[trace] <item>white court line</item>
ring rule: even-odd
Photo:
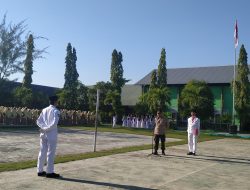
[[[178,180],[186,177],[193,174],[201,171],[208,168],[216,165],[220,163],[214,163],[212,164],[202,168],[199,170],[194,171],[181,176],[174,179],[166,182],[164,185],[159,185],[162,187],[163,187],[168,184]]]

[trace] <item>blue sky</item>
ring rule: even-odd
[[[45,59],[35,60],[34,65],[33,84],[37,84],[58,87],[63,87],[64,81],[66,46],[69,41],[76,49],[78,58],[77,65],[80,80],[86,85],[92,85],[99,81],[110,81],[110,73],[111,55],[114,48],[123,53],[123,59],[124,77],[131,80],[130,84],[135,83],[158,66],[161,49],[166,48],[167,68],[199,67],[234,64],[234,25],[237,17],[239,32],[239,45],[237,49],[237,56],[241,43],[245,45],[246,51],[250,53],[250,0],[244,0],[231,1],[227,0],[70,0],[6,0],[1,2],[0,16],[2,20],[4,14],[7,13],[7,22],[17,23],[25,19],[29,30],[36,35],[43,36],[49,40],[39,40],[35,42],[38,48],[49,46]],[[11,77],[18,77],[22,81],[23,73]]]

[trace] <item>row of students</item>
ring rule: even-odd
[[[139,116],[141,117],[129,115],[127,116],[123,116],[122,121],[122,126],[125,127],[140,128],[144,128],[149,129],[153,128],[155,124],[155,120],[153,116]]]

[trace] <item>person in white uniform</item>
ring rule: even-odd
[[[117,118],[115,114],[113,117],[112,127],[115,128],[116,126]]]
[[[198,136],[200,132],[200,119],[196,117],[196,111],[192,110],[191,113],[191,117],[188,118],[188,125],[187,129],[188,135],[188,143],[189,153],[188,151],[187,155],[196,155],[197,145]]]
[[[54,161],[57,143],[57,137],[58,131],[57,126],[59,119],[60,115],[60,111],[56,108],[58,97],[56,96],[51,96],[50,98],[49,96],[49,101],[50,105],[42,110],[41,114],[40,115],[37,120],[37,125],[39,126],[40,130],[40,151],[38,157],[37,168],[37,172],[38,176],[45,176],[49,178],[56,178],[60,177],[60,175],[54,172]],[[47,168],[46,173],[43,169],[45,163],[45,159],[47,162]]]
[[[127,117],[124,115],[122,119],[122,126],[125,127],[127,126]]]

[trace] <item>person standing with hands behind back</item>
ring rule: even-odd
[[[41,114],[37,120],[37,125],[39,126],[40,130],[40,151],[38,156],[37,169],[37,175],[40,176],[45,176],[48,178],[57,178],[61,175],[54,173],[54,161],[57,143],[57,125],[59,120],[60,112],[56,107],[58,98],[57,96],[51,96],[50,98],[49,96],[49,101],[50,105],[42,110]],[[47,160],[47,172],[43,171],[44,163],[45,165],[45,160]]]
[[[165,141],[166,135],[165,137],[166,129],[168,126],[168,122],[163,115],[162,111],[160,110],[158,110],[157,113],[157,118],[156,116],[155,121],[154,138],[155,143],[154,150],[154,155],[158,155],[158,153],[159,139],[161,139],[161,145],[162,155],[165,155]]]
[[[188,135],[188,143],[189,153],[188,151],[187,155],[196,155],[197,145],[198,136],[200,132],[200,119],[196,117],[196,112],[197,111],[193,110],[191,112],[191,117],[188,118],[188,125],[187,129]]]

